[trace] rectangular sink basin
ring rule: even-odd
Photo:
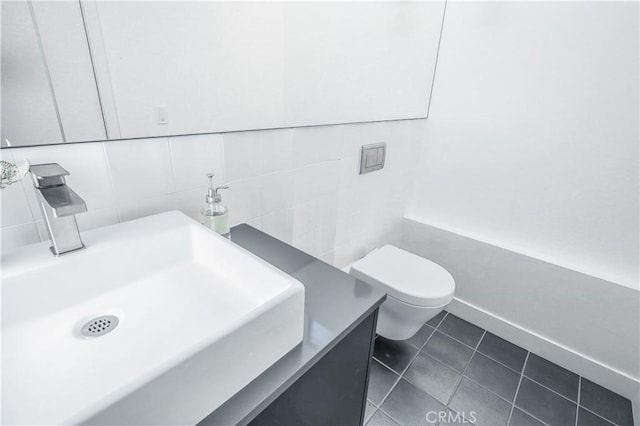
[[[304,288],[298,281],[179,212],[170,212],[82,233],[87,249],[56,258],[49,253],[48,242],[20,248],[2,255],[2,424],[195,424],[241,389],[299,343],[303,334]]]

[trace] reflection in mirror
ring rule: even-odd
[[[426,117],[445,2],[325,2],[137,1],[2,1],[2,146],[19,146],[72,142],[138,138],[421,118]]]
[[[125,1],[82,1],[84,16],[110,137],[129,138],[320,125],[426,117],[444,6],[444,2],[301,2]]]
[[[38,44],[38,38],[33,25],[32,17],[27,2],[3,2],[1,4],[1,78],[2,110],[1,130],[2,146],[8,146],[8,140],[11,144],[22,145],[36,144],[40,142],[58,143],[63,141],[54,101],[45,66]]]
[[[1,53],[2,115],[1,139],[3,147],[100,140],[107,138],[79,2],[55,1],[2,1]]]

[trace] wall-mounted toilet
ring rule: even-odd
[[[396,340],[403,340],[411,337],[430,319],[440,313],[453,298],[455,289],[455,282],[451,274],[438,264],[391,245],[386,245],[372,251],[368,255],[352,264],[349,273],[359,279],[387,291],[387,299],[380,307],[378,319],[377,333],[386,338]]]

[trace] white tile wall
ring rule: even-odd
[[[110,170],[113,189],[116,200],[121,201],[136,201],[142,199],[146,199],[173,192],[175,188],[175,178],[173,170],[171,153],[168,138],[154,138],[150,139],[144,139],[117,141],[104,144],[106,155]]]
[[[260,174],[260,132],[239,132],[223,134],[224,146],[224,158],[226,169],[226,178],[230,181],[249,178]]]
[[[295,167],[301,167],[312,164],[321,163],[328,161],[340,159],[341,155],[343,128],[340,126],[317,126],[319,127],[298,128],[292,129],[293,149],[293,161]]]
[[[2,191],[2,204],[1,208],[2,222],[2,227],[24,224],[33,222],[33,218],[25,192],[21,184],[16,184],[10,186]]]
[[[273,172],[288,170],[293,168],[293,129],[280,129],[260,132],[260,148],[261,174],[267,174]]]
[[[293,191],[294,183],[294,171],[290,170],[286,170],[262,176],[262,209],[264,214],[270,213],[279,210],[293,208],[294,202],[294,195]]]
[[[206,134],[204,135],[180,136],[170,138],[170,146],[175,176],[175,187],[176,191],[183,191],[196,188],[201,188],[208,185],[208,180],[205,175],[212,172],[215,174],[215,182],[220,182],[225,180],[225,158],[223,151],[222,134]]]
[[[77,217],[82,231],[170,210],[179,210],[197,219],[203,203],[208,182],[204,174],[214,170],[216,185],[226,184],[231,188],[222,194],[229,207],[232,225],[245,222],[339,267],[343,267],[378,245],[397,242],[400,238],[404,205],[411,184],[409,172],[414,166],[414,150],[424,135],[424,120],[400,121],[173,137],[11,149],[1,151],[3,159],[20,162],[27,157],[31,163],[58,162],[70,172],[68,183],[86,200],[89,211]],[[0,193],[2,250],[48,239],[30,180],[26,179]],[[383,170],[364,175],[358,175],[360,145],[385,141],[388,145],[387,162]]]

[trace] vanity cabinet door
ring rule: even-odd
[[[253,426],[280,425],[362,425],[366,403],[369,367],[374,342],[377,314],[377,310],[362,322],[288,389],[249,424]]]

